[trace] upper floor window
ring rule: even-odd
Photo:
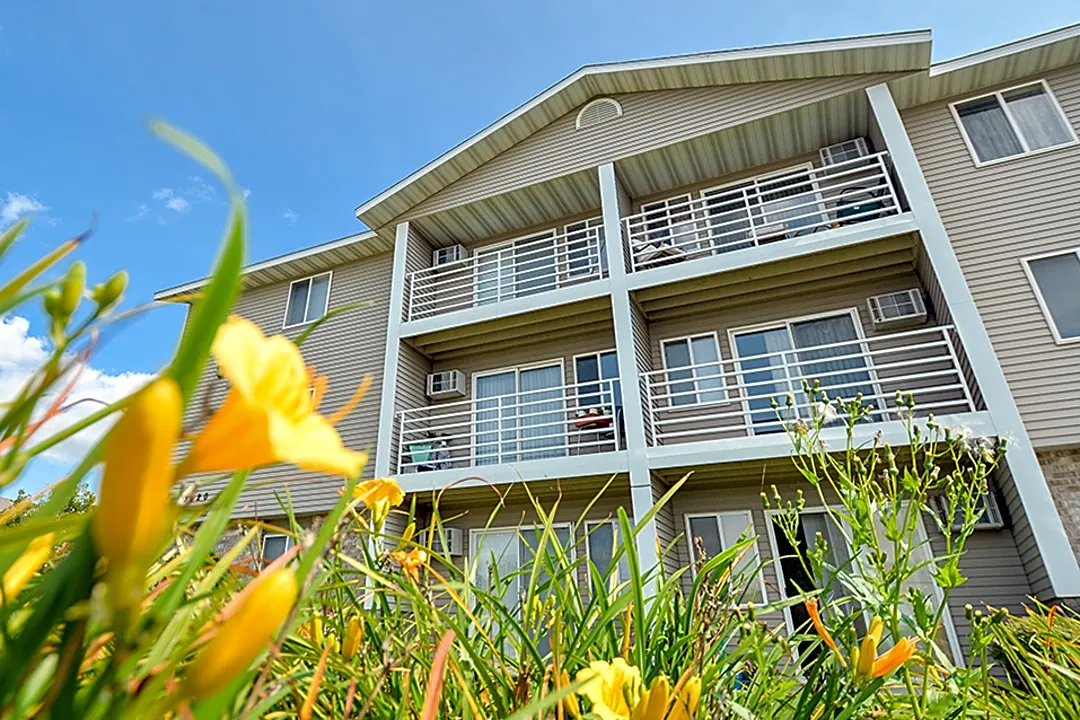
[[[701,335],[664,341],[661,343],[664,366],[667,371],[668,389],[668,400],[671,406],[679,406],[715,402],[721,402],[725,399],[718,341],[714,332]]]
[[[953,108],[966,141],[978,165],[1077,142],[1076,137],[1062,110],[1045,82],[1041,81],[953,104]]]
[[[293,543],[293,538],[287,535],[278,533],[265,533],[262,539],[262,558],[265,563],[269,563],[280,557],[292,547]]]
[[[1071,251],[1030,258],[1023,261],[1041,307],[1057,343],[1080,342],[1080,293],[1076,292],[1080,284],[1080,249]]]
[[[284,326],[289,327],[314,321],[326,314],[328,305],[329,292],[331,273],[326,273],[294,281],[290,286]]]

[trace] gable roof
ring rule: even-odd
[[[389,224],[411,208],[520,141],[596,96],[626,93],[862,74],[918,71],[930,68],[931,35],[929,30],[916,31],[787,44],[623,62],[586,65],[468,139],[358,207],[355,215],[369,227],[377,229]]]
[[[390,251],[393,246],[370,230],[275,257],[246,266],[241,273],[241,279],[245,288],[285,281],[301,276],[317,273],[335,266]],[[189,301],[188,296],[209,283],[209,278],[203,278],[155,292],[152,298],[156,301]]]

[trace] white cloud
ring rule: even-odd
[[[181,214],[185,213],[190,209],[190,205],[189,201],[182,197],[172,197],[165,203],[165,207]]]
[[[6,200],[0,200],[0,227],[5,227],[15,222],[24,215],[30,213],[41,213],[47,211],[48,207],[34,198],[23,194],[8,191]]]
[[[65,406],[82,401],[46,423],[38,430],[31,444],[42,440],[100,409],[103,403],[109,404],[126,396],[150,380],[152,375],[134,372],[113,374],[79,363],[54,385],[56,391],[62,389],[76,371],[81,370],[72,392],[65,402]],[[29,334],[30,324],[27,319],[19,316],[0,318],[0,402],[8,402],[21,391],[34,372],[51,353],[45,339]],[[44,453],[43,457],[57,462],[72,463],[80,460],[111,426],[114,417],[108,421],[99,423],[87,428]],[[43,412],[54,396],[47,395],[39,406]]]
[[[154,191],[152,194],[153,199],[160,200],[166,200],[174,196],[174,191],[170,188],[166,187],[162,187]]]
[[[249,189],[245,187],[242,191],[243,197],[245,200],[249,198],[253,192]]]
[[[283,217],[284,219],[291,224],[295,224],[298,219],[299,215],[290,209],[288,209],[284,212]]]
[[[189,178],[191,184],[184,192],[185,195],[195,200],[202,202],[206,202],[212,200],[216,193],[215,188],[207,183],[199,176],[193,176]]]
[[[145,203],[139,203],[132,214],[124,219],[127,222],[136,222],[146,217],[150,214],[150,209]]]

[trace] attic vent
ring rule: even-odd
[[[580,129],[597,125],[621,116],[623,112],[621,105],[615,100],[611,98],[597,98],[584,106],[578,113],[576,121],[576,128]]]

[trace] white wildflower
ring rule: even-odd
[[[816,417],[819,418],[823,425],[828,425],[835,421],[840,416],[833,403],[820,402],[816,402],[814,408]]]

